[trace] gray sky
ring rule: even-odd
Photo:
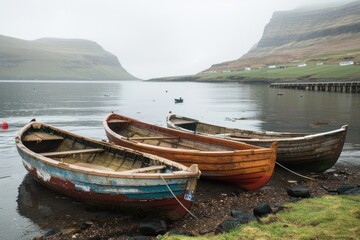
[[[217,63],[237,59],[247,52],[261,37],[265,26],[269,21],[274,11],[289,10],[313,3],[329,3],[335,0],[0,0],[0,35],[30,40],[46,37],[67,38],[78,38],[96,41],[106,50],[116,55],[123,67],[135,76],[145,79],[157,77],[195,74]]]

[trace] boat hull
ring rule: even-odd
[[[345,142],[347,131],[347,125],[343,126],[339,129],[327,132],[315,134],[277,133],[279,132],[259,132],[237,129],[223,127],[200,122],[196,120],[171,114],[167,119],[167,123],[168,127],[184,131],[216,137],[223,138],[235,141],[239,141],[263,147],[269,146],[273,141],[277,141],[277,162],[291,169],[307,172],[322,172],[330,168],[336,163],[340,156]],[[177,118],[179,124],[176,124],[175,118]]]
[[[91,170],[84,168],[74,166],[70,164],[48,160],[40,154],[29,151],[17,137],[17,147],[25,168],[34,178],[45,186],[51,189],[74,199],[103,207],[122,210],[139,210],[140,213],[146,212],[153,212],[157,215],[163,215],[171,220],[175,220],[184,216],[188,213],[187,209],[190,209],[194,199],[194,193],[199,172],[186,176],[187,172],[183,171],[183,176],[170,173],[166,173],[159,175],[155,173],[132,175],[128,175],[121,173]],[[113,153],[117,151],[116,147],[112,147],[108,144],[98,144],[106,146]]]
[[[233,141],[224,140],[220,139],[216,140],[213,138],[180,132],[175,130],[163,128],[128,118],[131,122],[131,124],[161,132],[187,140],[200,141],[211,143],[217,140],[219,144],[230,145],[235,148],[239,148],[235,150],[221,151],[213,151],[191,150],[183,149],[179,148],[163,147],[131,140],[116,133],[115,130],[108,126],[107,121],[119,119],[119,115],[111,114],[105,118],[104,123],[105,131],[109,141],[121,146],[149,153],[173,160],[186,166],[193,164],[197,164],[202,173],[200,178],[205,178],[232,183],[246,190],[254,190],[263,187],[270,179],[274,169],[276,158],[276,143],[272,143],[271,148],[247,147],[247,149]],[[127,119],[122,116],[121,119]]]

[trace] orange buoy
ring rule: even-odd
[[[7,129],[8,127],[8,123],[6,122],[2,122],[2,129]]]

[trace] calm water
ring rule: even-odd
[[[66,222],[77,224],[93,219],[109,217],[111,213],[89,211],[82,205],[48,190],[30,178],[23,167],[15,146],[14,138],[19,129],[34,118],[40,121],[92,138],[105,139],[105,134],[102,127],[102,120],[105,115],[112,111],[165,127],[165,117],[169,111],[216,124],[255,130],[310,132],[319,132],[338,128],[345,124],[349,124],[349,129],[344,150],[339,160],[357,164],[360,160],[360,94],[354,94],[281,90],[284,94],[280,96],[276,93],[280,90],[271,89],[266,85],[248,85],[233,83],[192,83],[108,82],[12,82],[0,81],[0,122],[6,121],[9,125],[9,129],[0,131],[0,235],[2,239],[29,239],[37,235],[46,228],[55,228]],[[174,98],[183,97],[185,102],[174,105]]]

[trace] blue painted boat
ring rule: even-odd
[[[23,127],[15,138],[17,148],[25,168],[38,181],[49,188],[75,199],[89,203],[113,208],[128,209],[138,209],[144,212],[155,212],[159,216],[159,211],[171,219],[178,219],[187,214],[193,202],[197,181],[200,175],[197,165],[186,167],[180,164],[163,158],[83,137],[51,126],[46,124],[34,121]]]

